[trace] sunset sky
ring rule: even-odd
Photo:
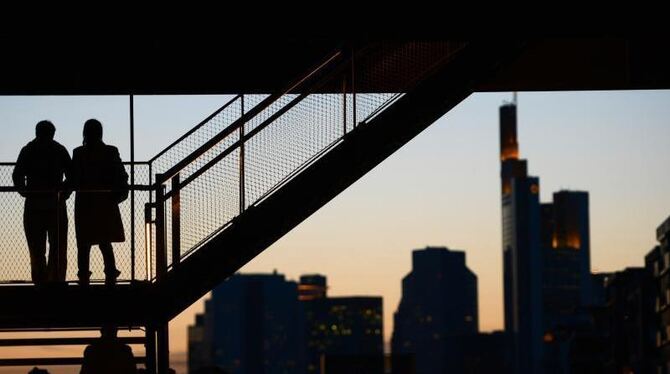
[[[428,246],[444,246],[465,251],[469,268],[477,274],[479,282],[479,318],[481,331],[501,329],[503,325],[500,198],[498,144],[498,107],[505,100],[511,100],[512,93],[478,93],[471,96],[364,177],[243,268],[241,272],[270,272],[275,269],[295,281],[303,273],[321,273],[328,277],[329,295],[381,295],[384,299],[385,341],[391,337],[393,313],[399,303],[401,278],[411,270],[411,250]],[[670,213],[670,91],[539,92],[518,94],[518,129],[521,157],[529,160],[529,174],[540,177],[542,201],[549,201],[553,192],[560,189],[587,190],[590,196],[591,252],[592,272],[612,271],[643,264],[644,255],[655,245],[655,229]],[[33,137],[35,122],[50,118],[57,127],[56,139],[70,150],[81,143],[81,130],[84,120],[93,117],[100,119],[105,129],[105,141],[119,146],[123,159],[129,159],[128,134],[128,97],[0,97],[0,161],[14,161],[21,147]],[[228,100],[223,96],[136,97],[136,160],[147,159]],[[171,351],[177,353],[186,351],[186,329],[203,305],[199,301],[171,322]],[[9,357],[9,351],[0,349],[0,357]]]

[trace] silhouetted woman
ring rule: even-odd
[[[124,231],[118,204],[127,197],[128,189],[128,176],[122,164],[117,148],[103,143],[102,138],[103,131],[101,123],[97,120],[91,119],[85,122],[83,133],[83,145],[74,149],[72,163],[72,188],[76,191],[75,208],[75,222],[78,253],[78,275],[80,284],[88,286],[91,274],[89,270],[90,250],[93,245],[98,245],[103,257],[106,284],[114,284],[120,272],[116,269],[112,243],[125,241]]]

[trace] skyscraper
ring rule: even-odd
[[[460,337],[478,333],[477,277],[466,265],[464,252],[450,250],[444,247],[429,247],[421,250],[414,250],[412,254],[412,271],[402,280],[402,297],[394,318],[394,329],[392,339],[392,351],[394,355],[413,354],[417,374],[452,372],[461,372],[463,363],[459,346]]]
[[[196,325],[189,328],[190,336],[195,339],[190,343],[189,361],[205,366],[217,366],[232,374],[261,373],[304,373],[304,314],[298,298],[297,283],[285,280],[282,274],[235,274],[213,290],[211,299],[207,301],[204,317],[196,317]]]
[[[556,355],[556,340],[569,335],[566,331],[583,328],[589,317],[587,307],[594,305],[590,267],[590,246],[588,193],[580,191],[561,191],[554,193],[552,202],[540,204],[539,178],[528,176],[526,160],[519,159],[519,147],[517,139],[516,102],[500,106],[500,149],[501,167],[503,267],[505,324],[505,330],[512,335],[516,373],[540,373],[559,364],[567,368],[570,364]],[[550,347],[553,354],[544,349]],[[560,327],[561,334],[555,334]]]
[[[519,159],[518,143],[516,137],[516,103],[500,106],[500,147],[501,169],[503,256],[503,273],[505,324],[505,330],[512,335],[515,373],[536,373],[540,371],[542,355],[542,255],[540,239],[540,223],[539,178],[527,176],[527,161]]]
[[[551,334],[555,326],[575,323],[581,318],[587,318],[585,307],[594,304],[592,290],[592,281],[590,269],[590,245],[589,232],[588,193],[579,191],[560,191],[553,194],[553,203],[542,204],[541,235],[543,258],[542,292],[543,296],[544,334]]]

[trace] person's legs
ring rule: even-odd
[[[31,273],[32,281],[37,285],[46,282],[46,261],[45,257],[46,251],[47,227],[44,219],[43,212],[31,209],[24,209],[24,227],[27,243],[29,249],[31,266]]]
[[[57,210],[51,213],[48,232],[49,238],[49,261],[47,265],[49,280],[53,282],[64,282],[66,277],[67,263],[67,244],[68,222],[66,209],[64,205]]]
[[[111,243],[107,242],[105,243],[100,243],[99,246],[103,258],[105,270],[104,271],[106,276],[105,281],[106,284],[113,284],[116,282],[116,278],[120,275],[120,272],[116,269],[115,264],[115,260],[113,250]]]
[[[78,263],[78,273],[79,283],[82,285],[88,285],[90,280],[91,273],[89,270],[89,264],[90,256],[91,244],[79,241],[78,241],[77,245],[78,249],[77,257]]]

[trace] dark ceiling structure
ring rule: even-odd
[[[281,33],[240,37],[238,33],[156,31],[100,33],[72,30],[68,32],[47,33],[36,36],[11,33],[0,34],[3,56],[0,60],[0,95],[197,94],[227,94],[275,92],[313,66],[335,49],[388,39],[396,41],[406,38],[428,40],[467,40],[466,36],[437,35],[426,34],[401,37],[394,35],[376,35],[363,38],[356,36],[286,36]],[[670,88],[670,51],[665,35],[648,37],[603,36],[593,37],[553,37],[527,39],[527,50],[489,82],[476,88],[480,91],[655,89]]]

